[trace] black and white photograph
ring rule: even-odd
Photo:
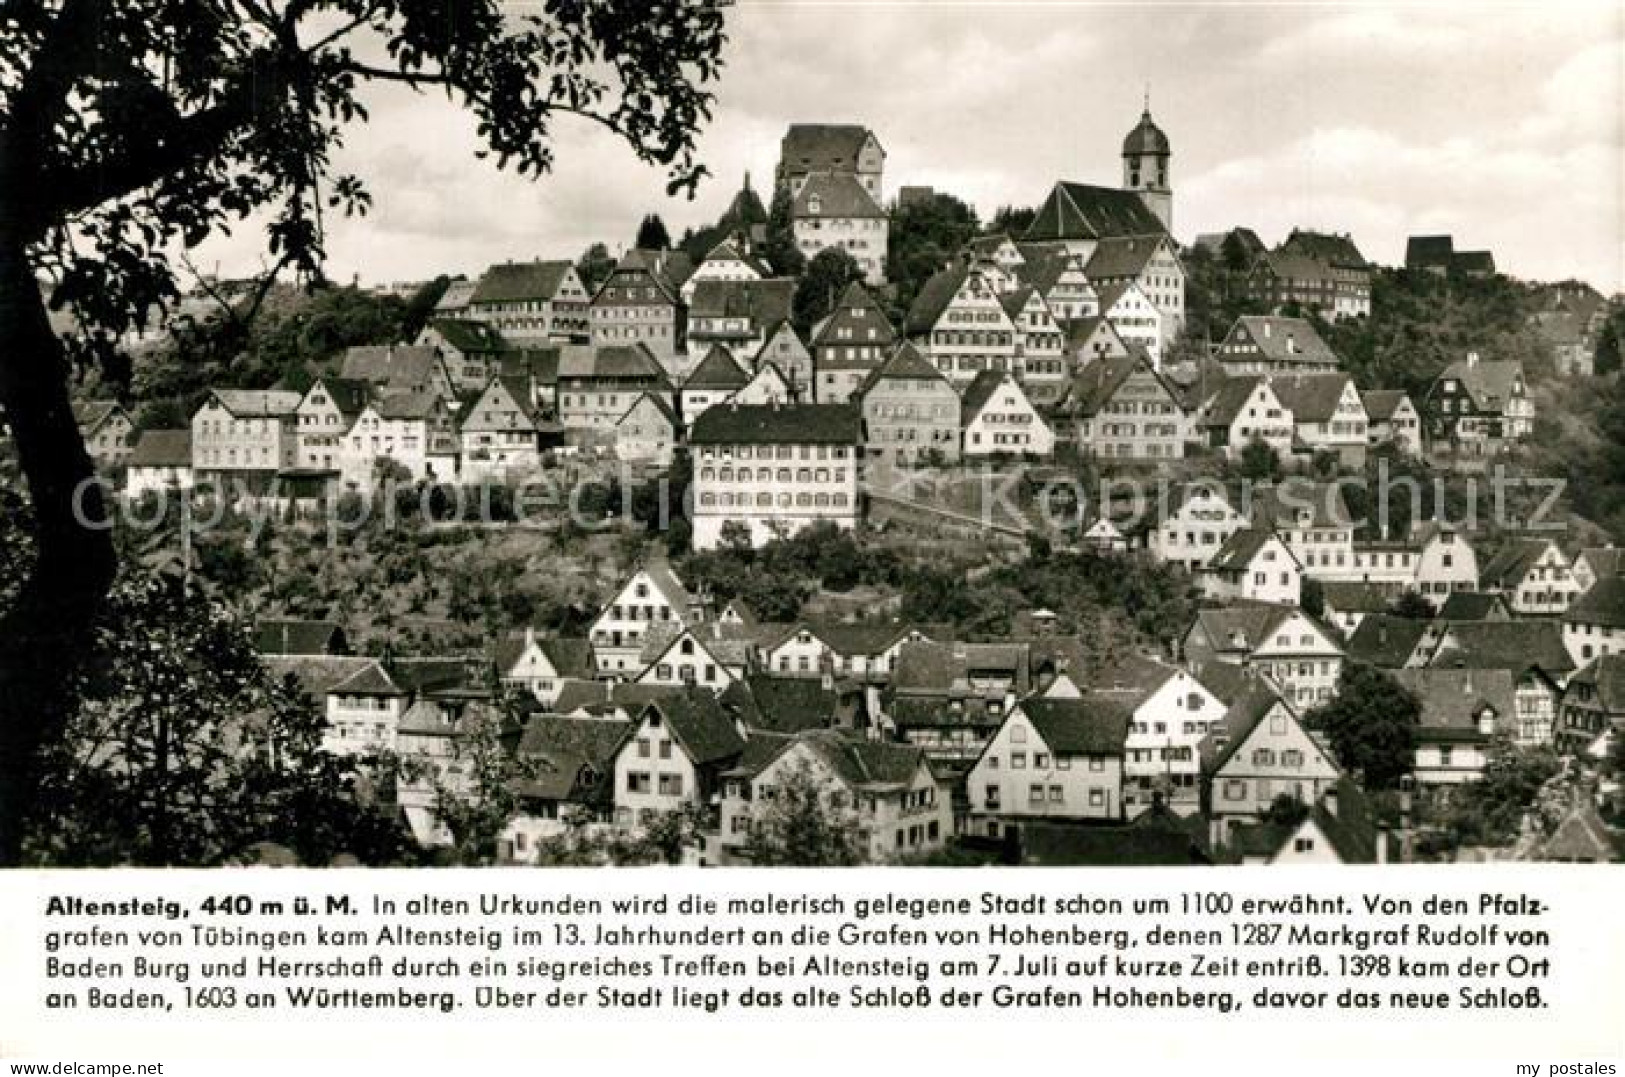
[[[224,925],[196,946],[260,945],[232,934],[305,909],[254,888],[299,883],[312,914],[387,916],[399,910],[366,888],[402,883],[462,932],[517,916],[499,958],[551,912],[591,910],[596,886],[704,924],[712,957],[654,967],[698,993],[736,941],[773,949],[699,894],[780,884],[789,928],[829,912],[832,947],[887,954],[932,915],[1046,915],[1016,965],[852,967],[857,976],[901,973],[922,1007],[983,1006],[941,986],[1056,980],[1089,941],[1134,956],[1115,973],[1169,998],[1093,1004],[1215,1008],[1379,1005],[1337,988],[1362,976],[1432,976],[1444,1003],[1388,1001],[1393,1009],[1547,1010],[1583,992],[1561,990],[1559,965],[1618,999],[1625,941],[1615,924],[1599,950],[1554,926],[1573,920],[1550,896],[1608,902],[1616,915],[1625,858],[1625,9],[1610,1],[1537,4],[824,2],[824,0],[7,0],[0,9],[0,877],[39,920],[47,1008],[74,1009],[96,975],[98,946],[134,945],[88,896],[219,869],[193,889],[118,913]],[[1240,920],[1247,888],[1294,884],[1284,932],[1232,941],[1264,945],[1282,964],[1247,974],[1327,979],[1327,998],[1215,993],[1189,954],[1162,971],[1115,886],[1181,894],[1167,912],[1254,931]],[[181,1012],[256,1005],[176,965],[113,1007]],[[625,919],[547,921],[548,945],[677,944]],[[1288,916],[1416,917],[1374,942],[1299,932]],[[1081,895],[870,906],[876,886],[948,896],[1058,885]],[[751,995],[600,996],[599,1014],[675,1005],[709,1013]],[[1405,965],[1412,943],[1447,940],[1498,962]],[[454,991],[378,1005],[461,1011]],[[1079,1006],[993,991],[993,1006]],[[1530,1032],[1541,1059],[1559,1058],[1557,1033]],[[527,906],[524,887],[588,904]]]

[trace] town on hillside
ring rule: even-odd
[[[214,280],[127,344],[138,359],[132,396],[83,388],[76,414],[85,444],[121,505],[121,541],[145,583],[129,610],[228,609],[279,704],[219,702],[231,743],[260,752],[265,714],[300,705],[314,716],[323,766],[399,840],[383,863],[1245,865],[1511,860],[1605,862],[1625,857],[1625,554],[1615,547],[1625,494],[1598,464],[1625,415],[1619,372],[1625,304],[1578,282],[1520,282],[1448,235],[1409,236],[1403,267],[1372,264],[1350,234],[1297,228],[1270,246],[1248,226],[1178,240],[1174,150],[1148,106],[1098,165],[1122,173],[1116,187],[1057,179],[985,223],[953,194],[888,177],[884,133],[859,123],[792,123],[767,190],[747,178],[719,220],[675,237],[651,214],[630,246],[501,262],[477,275],[301,296],[276,288],[243,358],[198,365],[210,325],[251,289]],[[295,824],[261,834],[260,854],[314,864],[379,858]],[[1377,476],[1410,479],[1416,501],[1375,521]],[[1550,509],[1542,480],[1571,479]],[[1098,497],[1135,484],[1150,497]]]

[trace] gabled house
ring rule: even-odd
[[[758,366],[745,385],[731,395],[726,402],[733,404],[757,406],[790,404],[806,398],[805,392],[797,390],[794,383],[779,368],[776,363],[767,362]]]
[[[1159,236],[1123,236],[1102,238],[1086,265],[1086,272],[1091,282],[1102,291],[1114,285],[1132,282],[1159,311],[1163,346],[1171,345],[1185,324],[1185,275],[1174,243],[1169,236]]]
[[[589,444],[612,437],[615,427],[637,399],[646,394],[659,396],[669,404],[675,405],[675,390],[667,371],[645,344],[583,348],[568,348],[559,357],[557,369],[558,418],[570,440]]]
[[[1125,817],[1123,801],[1124,758],[1133,711],[1119,702],[1096,695],[1076,699],[1031,697],[1015,702],[977,756],[965,777],[970,833],[992,837],[1003,836],[1005,827],[1027,819],[1122,821]]]
[[[1367,431],[1369,443],[1374,448],[1381,445],[1391,445],[1405,456],[1419,456],[1423,448],[1421,415],[1404,390],[1367,390],[1359,394],[1368,419]]]
[[[752,359],[753,372],[759,376],[768,366],[776,368],[788,391],[785,401],[812,401],[814,397],[814,363],[810,352],[790,323],[786,321],[771,329],[765,342]],[[741,399],[740,403],[767,403],[767,400]]]
[[[525,726],[514,754],[525,764],[525,774],[515,791],[520,809],[503,830],[499,845],[503,862],[523,864],[535,862],[539,843],[564,832],[573,813],[579,813],[593,823],[606,824],[613,820],[615,757],[632,730],[631,721],[533,714]]]
[[[1255,683],[1229,708],[1221,724],[1203,743],[1204,774],[1208,788],[1206,812],[1221,840],[1229,835],[1237,825],[1249,823],[1271,807],[1277,797],[1286,796],[1311,805],[1343,775],[1332,755],[1303,727],[1297,710],[1265,683]]]
[[[1180,565],[1194,572],[1207,565],[1234,534],[1248,526],[1248,521],[1240,510],[1240,500],[1218,482],[1196,482],[1173,487],[1166,508],[1159,508],[1158,518],[1147,534],[1147,545],[1156,561]]]
[[[594,348],[642,346],[661,363],[668,376],[673,373],[676,356],[686,348],[685,308],[664,276],[652,269],[630,266],[623,260],[592,296],[589,310],[590,342]]]
[[[904,341],[867,377],[858,394],[863,420],[865,457],[906,465],[934,458],[950,463],[960,458],[961,402],[959,394],[937,368],[924,358],[912,342]]]
[[[1302,318],[1275,316],[1241,316],[1231,327],[1224,339],[1214,349],[1213,356],[1228,376],[1325,374],[1336,373],[1341,365],[1339,358],[1323,340],[1310,322]]]
[[[1439,607],[1436,616],[1439,621],[1511,621],[1513,617],[1511,609],[1504,596],[1492,593],[1462,590],[1450,593]]]
[[[729,686],[749,674],[754,669],[755,653],[753,635],[714,624],[697,623],[689,625],[652,625],[645,637],[638,663],[642,670],[636,680],[636,684],[699,687],[720,695]]]
[[[129,459],[133,446],[134,424],[122,406],[113,401],[80,401],[73,405],[74,416],[86,451],[99,467],[113,467],[124,463]]]
[[[961,258],[974,264],[994,267],[1005,274],[1008,281],[1013,285],[1019,278],[1019,273],[1027,263],[1026,257],[1018,245],[1008,233],[1000,233],[992,235],[977,236],[970,239],[961,250]]]
[[[1200,583],[1203,594],[1208,598],[1223,602],[1253,601],[1295,606],[1301,600],[1302,567],[1286,544],[1272,531],[1264,529],[1246,529],[1235,532],[1200,571]]]
[[[1331,631],[1297,608],[1267,605],[1241,605],[1224,608],[1200,610],[1183,640],[1182,655],[1193,668],[1214,660],[1232,663],[1268,680],[1293,705],[1303,711],[1333,698],[1344,661],[1343,649],[1334,641]]]
[[[599,677],[635,678],[643,669],[639,661],[646,637],[652,627],[659,625],[685,625],[703,620],[703,610],[665,563],[656,561],[638,569],[616,592],[591,625],[589,636]]]
[[[682,425],[676,413],[663,397],[645,393],[636,400],[617,424],[615,430],[615,450],[617,459],[626,462],[665,468],[671,465],[681,434]]]
[[[1167,332],[1163,313],[1134,281],[1122,281],[1100,287],[1099,292],[1100,316],[1109,321],[1127,346],[1141,346],[1151,358],[1154,366],[1160,368],[1163,354],[1163,343]]]
[[[342,656],[350,654],[350,646],[342,626],[333,621],[283,618],[260,618],[254,624],[254,648],[260,656],[292,657],[299,656]]]
[[[816,375],[815,394],[818,402],[841,403],[849,401],[867,378],[892,354],[899,336],[870,293],[859,282],[851,282],[840,296],[830,314],[812,327],[810,341]]]
[[[1318,268],[1318,273],[1307,276],[1302,283],[1307,300],[1298,299],[1300,305],[1318,306],[1332,320],[1370,316],[1372,266],[1363,256],[1347,233],[1333,234],[1294,229],[1278,248],[1280,256],[1305,259]],[[1294,291],[1301,283],[1287,278],[1286,292]]]
[[[797,282],[790,277],[742,281],[706,280],[697,285],[687,311],[687,347],[698,355],[717,345],[724,346],[734,354],[754,354],[765,343],[770,332],[790,318],[792,301]]]
[[[978,757],[984,744],[1002,724],[1009,703],[1030,693],[1033,687],[1029,646],[1017,643],[991,644],[922,641],[905,643],[899,650],[882,711],[901,738],[924,749],[933,762],[947,768],[963,770]]]
[[[305,392],[296,409],[297,466],[303,469],[332,471],[339,469],[348,434],[372,397],[367,382],[347,380],[333,375],[320,375]]]
[[[1625,575],[1625,549],[1609,546],[1584,548],[1575,556],[1572,566],[1572,575],[1576,585],[1582,593],[1590,588],[1601,579],[1612,576]]]
[[[965,390],[961,403],[961,422],[963,430],[961,454],[966,457],[1007,454],[1048,458],[1054,451],[1054,435],[1049,425],[1010,373],[990,370],[977,375]]]
[[[1393,597],[1387,588],[1373,583],[1327,579],[1320,582],[1323,607],[1322,615],[1325,621],[1348,637],[1353,635],[1366,618],[1388,612]]]
[[[440,358],[456,393],[478,392],[495,376],[499,374],[503,356],[514,348],[494,325],[477,319],[439,318],[427,322],[415,342],[415,346],[432,348]]]
[[[1609,737],[1625,736],[1625,655],[1613,654],[1594,658],[1569,678],[1561,702],[1560,719],[1554,740],[1560,750],[1577,754],[1596,752]]]
[[[690,276],[681,286],[679,293],[684,302],[693,305],[696,288],[706,281],[741,282],[765,279],[771,273],[760,261],[745,252],[746,248],[731,236],[720,241],[703,257]]]
[[[1103,240],[1121,237],[1141,237],[1152,239],[1167,235],[1168,229],[1136,191],[1062,181],[1054,186],[1022,238],[1024,244],[1040,244],[1078,256],[1087,264]]]
[[[1436,648],[1441,629],[1426,621],[1400,617],[1380,612],[1367,613],[1348,637],[1346,648],[1347,661],[1389,670],[1424,667],[1429,663]]]
[[[1508,601],[1514,614],[1520,616],[1557,616],[1563,614],[1579,595],[1579,589],[1566,556],[1556,542],[1548,539],[1511,539],[1483,566],[1480,582],[1482,590],[1503,595]]]
[[[953,830],[951,790],[936,777],[922,751],[910,745],[856,739],[827,729],[767,740],[767,750],[760,755],[748,749],[739,765],[725,773],[720,815],[721,863],[749,864],[748,836],[761,811],[774,800],[777,791],[786,782],[807,773],[816,782],[835,811],[851,814],[865,860],[876,865],[901,857],[923,855],[942,847]]]
[[[614,756],[614,803],[616,825],[627,828],[647,826],[658,816],[681,808],[686,804],[707,805],[723,791],[723,775],[739,761],[747,742],[731,716],[724,710],[713,693],[696,689],[668,695],[645,704]]]
[[[389,461],[390,478],[405,478],[412,482],[446,483],[456,478],[460,470],[458,437],[444,399],[434,393],[393,393],[365,406],[341,441],[337,461],[341,479],[352,490],[371,491],[379,484],[381,462]]]
[[[1483,361],[1476,352],[1448,366],[1433,383],[1422,403],[1430,441],[1445,444],[1456,452],[1481,455],[1502,451],[1525,439],[1533,432],[1534,404],[1528,393],[1521,364],[1517,360]]]
[[[1495,734],[1516,730],[1516,688],[1512,674],[1504,669],[1411,668],[1394,671],[1393,678],[1422,704],[1415,739],[1414,779],[1420,785],[1452,785],[1481,779],[1488,760],[1488,747]]]
[[[1030,286],[1022,285],[1001,295],[1001,304],[1016,330],[1015,370],[1029,396],[1041,406],[1051,405],[1063,390],[1067,365],[1064,356],[1065,334],[1043,298]]]
[[[347,349],[341,361],[337,374],[343,381],[366,384],[368,393],[378,394],[416,392],[432,392],[449,401],[456,399],[456,391],[444,360],[431,346],[390,345],[358,346]]]
[[[1379,821],[1373,804],[1356,782],[1344,776],[1326,787],[1301,821],[1295,825],[1261,823],[1236,830],[1234,843],[1243,864],[1296,865],[1321,864],[1386,864],[1392,854],[1393,837]]]
[[[1625,654],[1625,577],[1611,576],[1599,580],[1570,605],[1562,617],[1564,641],[1576,665],[1584,665],[1594,658],[1605,655]]]
[[[889,216],[857,175],[841,172],[812,172],[806,174],[792,200],[790,212],[792,232],[797,247],[809,262],[825,249],[839,249],[850,255],[863,271],[866,282],[877,287],[884,284],[889,232]]]
[[[528,692],[544,706],[551,707],[556,703],[565,681],[569,679],[588,679],[595,675],[596,669],[590,641],[583,639],[553,637],[540,634],[528,627],[521,632],[511,633],[496,642],[492,654],[492,660],[498,680],[504,685]]]
[[[126,463],[124,496],[135,501],[150,493],[165,494],[169,492],[189,490],[194,482],[191,431],[186,429],[166,430],[151,429],[142,431]]]
[[[1035,250],[1032,258],[1026,258],[1015,274],[1018,284],[1032,287],[1044,301],[1056,321],[1064,326],[1099,317],[1099,296],[1095,285],[1085,272],[1083,259],[1065,252]]]
[[[1342,486],[1334,482],[1314,482],[1299,478],[1290,478],[1272,486],[1260,487],[1254,493],[1253,526],[1272,526],[1292,550],[1308,576],[1319,578],[1348,578],[1354,564],[1353,549],[1354,517],[1347,504]]]
[[[910,308],[905,321],[905,334],[957,388],[970,384],[980,372],[1009,372],[1015,369],[1017,331],[987,276],[975,267],[955,265],[938,272],[925,283]]]
[[[885,152],[872,131],[865,126],[850,124],[797,124],[790,125],[781,141],[781,151],[776,173],[776,187],[788,189],[793,196],[799,194],[814,173],[838,173],[852,176],[875,202],[882,202]]]
[[[739,717],[751,736],[759,732],[790,735],[816,731],[833,730],[849,734],[866,734],[873,724],[864,687],[850,680],[838,680],[827,672],[819,678],[752,673],[732,682],[720,697],[724,706]]]
[[[1359,391],[1346,373],[1282,375],[1269,377],[1270,387],[1285,410],[1292,414],[1294,431],[1293,451],[1305,454],[1334,453],[1342,466],[1363,467],[1368,444],[1368,418]]]
[[[297,410],[302,397],[299,393],[277,390],[212,389],[191,419],[192,464],[194,475],[213,473],[274,472],[297,467]]]
[[[1283,460],[1290,455],[1295,432],[1295,417],[1274,392],[1267,378],[1255,376],[1225,379],[1201,405],[1195,422],[1210,447],[1221,450],[1231,459],[1238,459],[1251,443],[1260,442],[1267,445]]]
[[[691,424],[707,409],[731,399],[751,381],[750,377],[725,346],[718,344],[711,347],[683,383],[678,395],[683,420]]]
[[[589,311],[590,293],[571,262],[564,260],[493,264],[482,276],[468,299],[467,318],[491,324],[499,333],[515,340],[546,340],[564,343],[584,341],[589,333]]]
[[[1469,670],[1506,670],[1515,681],[1515,721],[1511,727],[1519,744],[1548,744],[1553,740],[1563,685],[1575,667],[1563,642],[1560,624],[1551,621],[1459,622],[1446,625],[1429,664],[1432,667]]]
[[[1200,743],[1222,720],[1229,706],[1203,680],[1186,670],[1134,654],[1116,660],[1092,677],[1091,697],[1128,708],[1130,720],[1125,747],[1123,795],[1124,814],[1131,820],[1159,805],[1181,815],[1200,810]],[[1052,689],[1044,694],[1057,695]]]
[[[486,477],[503,479],[540,469],[543,434],[556,428],[540,418],[531,402],[527,385],[506,378],[496,378],[476,397],[467,402],[459,415],[460,446],[459,471],[464,483]]]
[[[759,665],[777,676],[820,679],[831,674],[842,679],[871,684],[886,684],[896,668],[902,648],[908,644],[931,642],[934,636],[941,642],[941,633],[933,628],[897,623],[859,623],[795,622],[771,631],[766,625],[758,647]]]
[[[1098,360],[1127,357],[1133,353],[1111,322],[1097,314],[1064,322],[1066,334],[1065,346],[1065,357],[1070,369],[1076,370]]]
[[[1142,350],[1118,359],[1104,358],[1083,367],[1073,378],[1053,410],[1063,440],[1072,440],[1080,453],[1107,460],[1159,462],[1184,458],[1186,443],[1194,438],[1194,429],[1175,392]]]

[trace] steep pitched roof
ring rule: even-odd
[[[1577,685],[1586,685],[1594,688],[1601,708],[1613,715],[1625,715],[1625,654],[1599,655],[1571,677],[1568,686],[1571,692]]]
[[[1607,576],[1598,579],[1594,585],[1571,604],[1563,619],[1566,623],[1615,627],[1625,627],[1625,577]]]
[[[1271,486],[1259,487],[1255,492],[1253,519],[1255,526],[1269,524],[1280,530],[1299,529],[1306,525],[1300,521],[1300,513],[1308,513],[1308,527],[1323,528],[1353,528],[1354,517],[1348,506],[1342,485],[1335,482],[1319,482],[1293,477]]]
[[[1148,372],[1163,389],[1174,403],[1178,404],[1180,398],[1142,351],[1122,356],[1106,357],[1084,365],[1071,382],[1062,405],[1066,413],[1084,417],[1094,416],[1109,402],[1128,379],[1138,371]]]
[[[1535,859],[1550,861],[1614,862],[1621,859],[1622,844],[1619,838],[1609,831],[1589,798],[1580,798],[1535,855]]]
[[[968,424],[978,416],[994,395],[1007,381],[1019,391],[1019,387],[1008,372],[989,370],[979,372],[970,384],[965,388],[961,403],[962,422]]]
[[[487,322],[473,319],[457,318],[438,318],[430,321],[428,327],[438,333],[449,346],[464,354],[495,354],[509,350],[509,346],[499,330]]]
[[[565,679],[560,686],[560,691],[553,708],[560,714],[572,714],[579,711],[591,714],[607,714],[620,709],[635,718],[647,703],[683,692],[684,686],[668,685],[650,685],[581,679]]]
[[[339,373],[342,378],[376,385],[385,384],[405,388],[429,384],[438,358],[432,348],[402,345],[354,346],[347,350],[342,361]]]
[[[1513,539],[1504,545],[1481,570],[1480,577],[1483,587],[1507,590],[1515,588],[1535,566],[1551,545],[1546,539]]]
[[[1261,275],[1266,271],[1278,278],[1301,282],[1324,282],[1335,280],[1335,274],[1331,265],[1323,260],[1304,255],[1277,250],[1261,253],[1254,262],[1252,272]]]
[[[1166,234],[1166,229],[1135,192],[1065,181],[1060,181],[1054,187],[1023,237],[1026,242],[1060,241],[1079,239],[1098,239],[1117,236],[1154,236]]]
[[[895,691],[941,694],[969,693],[971,672],[982,671],[1009,678],[1017,694],[1025,694],[1030,684],[1030,647],[1019,643],[974,643],[914,642],[904,644],[899,651],[897,663],[892,675],[892,686]]]
[[[789,126],[781,142],[781,166],[790,174],[855,170],[861,151],[872,133],[864,125],[795,123]]]
[[[569,261],[554,260],[523,263],[505,263],[491,266],[481,278],[470,299],[470,303],[477,304],[531,300],[546,301],[554,297],[567,274],[573,267]]]
[[[1280,247],[1281,251],[1317,259],[1341,268],[1369,268],[1369,264],[1364,258],[1349,235],[1316,232],[1307,230],[1294,229]]]
[[[922,355],[912,342],[904,341],[893,350],[888,358],[872,371],[865,381],[859,393],[867,393],[883,380],[918,380],[939,381],[947,385],[947,379],[931,362]]]
[[[1347,660],[1390,670],[1402,668],[1415,654],[1429,628],[1428,621],[1402,618],[1383,613],[1373,613],[1363,619],[1345,645]]]
[[[792,216],[797,219],[885,218],[885,211],[857,178],[850,173],[836,172],[815,172],[809,174],[804,185],[792,202]]]
[[[1355,781],[1343,776],[1314,804],[1309,815],[1343,864],[1369,864],[1378,861],[1378,843],[1387,839],[1378,826],[1373,803]]]
[[[211,393],[229,411],[238,418],[262,417],[285,417],[296,411],[303,395],[292,391],[228,389],[211,389]]]
[[[682,386],[685,391],[696,390],[736,390],[749,382],[749,376],[726,348],[720,345],[713,345],[694,369]]]
[[[492,645],[492,660],[500,673],[508,673],[520,659],[530,642],[534,642],[553,666],[561,679],[576,678],[591,678],[594,674],[594,660],[590,641],[584,638],[555,637],[520,631],[508,633]]]
[[[954,299],[968,276],[974,271],[972,267],[955,263],[932,275],[921,288],[910,307],[905,320],[905,331],[911,335],[917,335],[929,332],[935,326]]]
[[[640,343],[628,345],[605,345],[597,347],[572,347],[561,350],[557,369],[559,379],[615,380],[640,383],[653,388],[670,388],[670,381],[664,369],[646,345]]]
[[[1277,375],[1270,377],[1270,384],[1277,397],[1287,409],[1291,411],[1296,422],[1326,423],[1331,421],[1346,390],[1352,383],[1350,376],[1342,373],[1322,373],[1295,375]]]
[[[1363,390],[1360,395],[1368,417],[1373,422],[1390,421],[1401,404],[1409,398],[1403,390]]]
[[[696,283],[689,309],[690,318],[747,318],[759,329],[779,324],[789,319],[797,280],[790,278],[769,278],[758,280],[739,281],[708,279]]]
[[[861,440],[861,414],[855,405],[818,403],[747,405],[729,403],[708,409],[695,419],[689,438],[691,444],[820,444],[857,445]]]
[[[1453,237],[1449,235],[1408,236],[1406,248],[1405,267],[1414,269],[1431,268],[1449,269],[1453,255]]]
[[[1516,360],[1459,360],[1450,364],[1435,381],[1435,389],[1445,380],[1458,380],[1481,411],[1490,412],[1504,411],[1507,404],[1523,381],[1522,364]]]
[[[331,686],[328,690],[331,694],[391,697],[400,697],[408,693],[377,661],[369,661],[343,680]]]
[[[1499,594],[1484,592],[1452,591],[1438,610],[1437,617],[1440,621],[1480,621],[1492,619],[1498,609],[1504,615],[1503,619],[1511,620],[1511,612],[1504,598]]]
[[[1574,670],[1575,665],[1563,640],[1562,625],[1556,621],[1523,620],[1511,622],[1460,622],[1451,624],[1430,665],[1448,668],[1506,669],[1518,676],[1533,666],[1554,678],[1562,678]]]
[[[1208,734],[1203,741],[1204,769],[1213,772],[1218,771],[1233,757],[1266,716],[1279,705],[1284,708],[1296,718],[1296,714],[1273,687],[1262,680],[1253,680],[1229,707],[1218,728]]]
[[[744,749],[745,741],[715,695],[703,689],[692,689],[652,700],[639,711],[640,720],[652,711],[660,715],[695,765],[703,765],[738,755]]]
[[[1178,669],[1141,654],[1129,653],[1118,658],[1097,672],[1090,682],[1093,694],[1106,695],[1124,701],[1132,701],[1136,707],[1178,673]]]
[[[394,393],[383,397],[373,406],[380,418],[396,420],[422,420],[427,418],[442,406],[442,399],[436,394],[425,391]],[[528,393],[521,392],[520,399],[528,399]]]
[[[1212,557],[1208,564],[1208,570],[1218,572],[1232,572],[1248,570],[1259,553],[1272,541],[1280,542],[1274,532],[1268,529],[1245,528],[1234,532]],[[1283,543],[1279,543],[1292,561],[1297,561]]]
[[[1360,581],[1338,580],[1321,580],[1320,585],[1326,606],[1341,612],[1373,614],[1385,612],[1390,606],[1389,594],[1380,585]]]
[[[517,757],[530,763],[533,772],[524,779],[518,790],[522,796],[546,800],[601,800],[613,791],[603,787],[614,779],[613,760],[621,745],[632,732],[631,721],[568,717],[554,714],[540,714],[532,717],[525,727],[516,750]],[[591,781],[582,780],[588,775],[593,776]]]
[[[122,409],[116,401],[74,401],[72,408],[76,423],[82,430],[93,430],[112,415],[120,413]]]
[[[1138,277],[1158,250],[1165,246],[1166,239],[1140,236],[1109,236],[1101,239],[1084,269],[1091,281]]]
[[[1514,721],[1516,684],[1512,673],[1505,669],[1457,669],[1436,667],[1393,670],[1392,675],[1398,684],[1417,697],[1420,704],[1419,731],[1429,741],[1474,740],[1481,738],[1477,717],[1486,705],[1493,708],[1501,726]]]
[[[141,432],[128,461],[128,466],[132,468],[148,467],[159,468],[191,467],[191,429],[150,429]]]
[[[1223,346],[1245,336],[1267,360],[1275,364],[1311,363],[1340,365],[1340,360],[1310,322],[1301,318],[1281,316],[1245,315],[1237,319],[1221,345],[1220,360],[1225,360]]]
[[[729,685],[720,698],[724,706],[736,709],[750,728],[782,733],[794,733],[827,728],[839,721],[843,711],[843,694],[833,686],[826,687],[821,679],[806,677],[778,677],[762,674],[752,674]]]
[[[1133,714],[1132,707],[1098,693],[1092,693],[1076,699],[1033,697],[1020,701],[1016,706],[1034,727],[1047,746],[1056,754],[1120,755],[1123,751]]]

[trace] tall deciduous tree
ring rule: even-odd
[[[1326,733],[1334,752],[1344,768],[1361,771],[1368,789],[1392,789],[1412,770],[1420,704],[1416,697],[1383,670],[1368,665],[1352,663],[1345,665],[1333,700],[1307,713],[1306,722]]]
[[[372,200],[361,178],[336,171],[332,156],[347,128],[368,118],[360,91],[369,83],[393,83],[445,93],[476,116],[486,151],[498,165],[534,177],[552,168],[555,123],[575,115],[624,137],[638,158],[670,169],[670,192],[691,192],[706,170],[695,160],[695,133],[709,116],[724,36],[721,0],[658,0],[636,5],[597,0],[527,6],[522,15],[498,0],[16,0],[0,10],[0,393],[32,499],[39,553],[27,583],[0,627],[0,863],[17,859],[39,748],[56,736],[72,706],[70,669],[115,573],[106,509],[68,402],[70,367],[97,364],[116,380],[129,372],[117,340],[177,293],[171,257],[237,221],[264,218],[275,269],[321,278],[325,214],[364,214]],[[71,308],[84,332],[68,347],[51,331],[44,277],[52,306]]]
[[[808,264],[792,299],[792,323],[804,335],[819,321],[833,311],[840,296],[849,284],[865,280],[863,270],[852,256],[842,249],[831,247],[820,251]]]
[[[745,845],[748,857],[756,866],[838,867],[862,864],[866,858],[857,814],[836,786],[809,764],[793,765],[776,787],[772,799],[759,804],[751,819],[749,833]]]
[[[975,210],[957,197],[944,192],[935,192],[931,197],[899,205],[893,212],[889,231],[887,261],[888,278],[898,286],[898,306],[906,309],[925,282],[955,256],[977,233],[979,225]]]

